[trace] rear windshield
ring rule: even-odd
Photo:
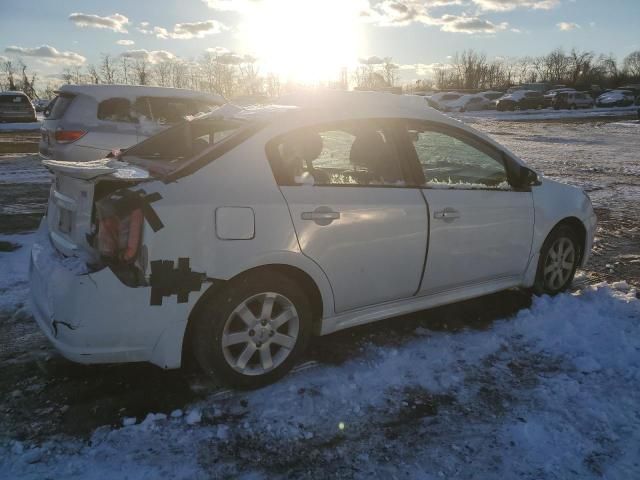
[[[23,95],[0,95],[0,104],[10,104],[14,105],[25,104],[29,103],[29,101],[27,97]]]
[[[66,111],[73,101],[75,97],[74,95],[64,94],[60,94],[52,100],[52,101],[47,107],[44,113],[48,119],[59,119],[63,117]]]
[[[447,94],[442,97],[442,100],[446,101],[451,100],[455,100],[461,97],[461,95],[451,94]]]
[[[209,147],[220,142],[237,131],[245,123],[237,121],[224,120],[217,118],[210,118],[184,122],[160,133],[125,151],[122,156],[122,160],[136,163],[137,158],[146,161],[158,161],[171,166],[178,166],[184,161],[196,156]]]

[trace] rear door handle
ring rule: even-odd
[[[340,213],[332,210],[328,207],[317,207],[314,211],[310,212],[303,212],[301,215],[302,220],[310,220],[314,221],[317,225],[325,226],[340,218]]]
[[[455,219],[460,218],[460,214],[458,210],[448,207],[440,211],[436,211],[433,215],[435,219],[440,219],[446,221],[451,221]]]

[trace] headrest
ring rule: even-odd
[[[350,162],[355,165],[368,166],[373,163],[377,163],[376,160],[386,152],[387,146],[379,133],[375,132],[368,132],[364,133],[358,134],[352,145],[350,152]]]
[[[285,154],[296,153],[301,156],[304,161],[312,161],[319,157],[322,151],[323,143],[321,136],[317,132],[306,130],[301,130],[288,135],[287,136],[283,143],[283,149]]]

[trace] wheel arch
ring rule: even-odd
[[[585,224],[578,218],[574,216],[570,216],[564,218],[556,223],[546,236],[545,241],[554,230],[561,226],[567,226],[573,230],[577,234],[580,244],[580,248],[578,265],[581,265],[584,254],[587,247],[586,243],[587,241],[587,232]],[[544,241],[540,247],[541,250],[544,243]]]
[[[209,299],[224,289],[231,282],[248,275],[254,275],[259,272],[278,272],[294,280],[304,291],[308,296],[311,306],[313,314],[313,331],[315,334],[319,333],[322,319],[325,312],[324,300],[320,288],[310,274],[299,268],[291,265],[274,263],[251,268],[244,271],[227,280],[214,279],[207,289],[200,297],[192,308],[188,318],[184,336],[182,340],[182,366],[189,366],[195,365],[191,345],[193,333],[194,318],[199,315]]]

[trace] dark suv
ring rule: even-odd
[[[9,91],[5,92],[0,92],[0,122],[36,122],[36,115],[35,110],[28,96],[22,92],[14,91]]]

